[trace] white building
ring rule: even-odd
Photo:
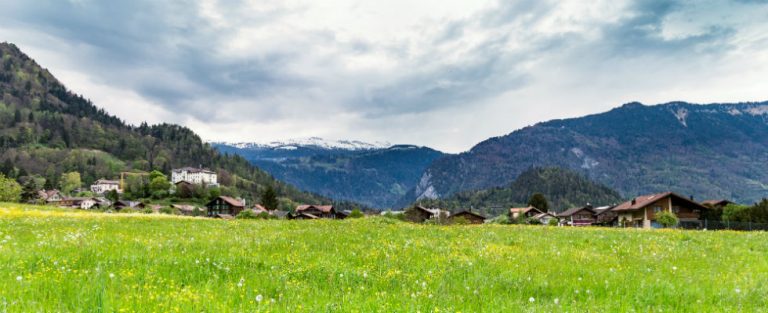
[[[193,184],[202,185],[217,185],[217,174],[214,172],[206,169],[186,167],[179,169],[174,169],[172,172],[171,178],[173,185],[183,181]]]
[[[99,179],[91,185],[90,189],[93,193],[98,194],[104,194],[110,191],[114,190],[118,192],[118,193],[122,193],[122,190],[120,188],[120,184],[118,181]]]

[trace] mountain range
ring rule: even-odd
[[[468,151],[457,155],[448,155],[435,161],[422,175],[418,184],[401,203],[427,198],[446,198],[463,191],[505,186],[530,167],[557,167],[574,170],[593,180],[614,188],[626,197],[668,190],[704,198],[724,198],[750,204],[768,196],[768,102],[700,105],[682,102],[674,102],[650,106],[635,102],[626,104],[607,112],[578,118],[547,121],[481,142]]]
[[[445,154],[433,149],[410,145],[390,145],[386,143],[367,143],[359,141],[330,141],[315,137],[310,138],[267,143],[212,143],[214,147],[224,153],[239,155],[281,180],[306,190],[336,199],[353,201],[375,208],[390,208],[403,198],[407,192],[415,187],[421,175],[431,163]]]

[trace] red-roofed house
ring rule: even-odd
[[[699,227],[701,223],[700,218],[702,211],[707,210],[704,206],[688,198],[680,196],[671,192],[660,193],[636,197],[613,208],[612,211],[618,213],[619,224],[628,227],[659,228],[660,226],[655,220],[655,215],[660,212],[665,211],[673,212],[678,218],[682,227]]]

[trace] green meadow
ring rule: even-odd
[[[765,312],[768,308],[768,234],[760,232],[649,230],[496,225],[470,226],[438,226],[416,225],[383,218],[307,221],[251,220],[229,221],[156,215],[95,213],[0,203],[0,312],[717,312]]]

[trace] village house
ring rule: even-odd
[[[559,223],[559,220],[556,215],[548,212],[543,212],[545,213],[540,213],[530,217],[530,219],[536,221],[541,224],[545,225],[549,224],[551,220],[557,220]]]
[[[61,202],[65,197],[64,196],[59,190],[54,189],[52,190],[44,190],[38,191],[38,199],[41,201],[45,202],[47,204],[57,204]]]
[[[119,211],[126,208],[136,209],[138,210],[143,209],[147,206],[142,202],[134,201],[118,200],[112,205],[115,210]]]
[[[73,208],[77,208],[87,210],[97,207],[105,206],[107,203],[105,202],[106,200],[90,197],[68,197],[63,199],[59,202],[59,206],[64,207]]]
[[[118,192],[118,193],[122,193],[122,190],[120,189],[120,185],[119,181],[102,179],[99,179],[93,183],[90,187],[91,192],[101,195],[114,190]]]
[[[590,226],[596,222],[596,213],[591,205],[586,205],[588,206],[572,208],[558,214],[557,217],[560,218],[560,223],[570,226]]]
[[[182,182],[186,182],[197,185],[212,186],[218,185],[217,174],[211,170],[199,168],[186,167],[177,169],[172,170],[171,179],[171,183],[176,184]]]
[[[592,209],[595,211],[595,218],[596,220],[595,224],[603,226],[618,226],[618,213],[613,210],[614,206],[603,206]]]
[[[656,222],[655,214],[665,211],[674,213],[678,217],[681,227],[688,228],[697,228],[701,226],[700,216],[703,211],[708,209],[706,207],[688,198],[680,196],[672,192],[662,193],[640,196],[618,205],[612,210],[618,213],[619,224],[628,227],[657,228],[662,226]]]
[[[442,218],[448,218],[449,212],[439,209],[435,208],[429,209],[424,207],[420,205],[417,205],[405,211],[405,216],[407,220],[413,222],[418,223],[422,223],[428,220],[435,218],[439,219]]]
[[[530,206],[529,207],[515,208],[509,208],[509,218],[511,221],[516,220],[522,217],[528,219],[532,218],[537,215],[544,213],[546,213],[534,207]]]
[[[470,210],[462,210],[449,216],[449,220],[452,222],[459,218],[463,218],[471,224],[482,224],[486,222],[486,217],[477,213],[473,212]]]
[[[339,217],[333,205],[298,205],[295,210],[295,215],[299,215],[304,214],[313,216],[319,218],[327,218],[334,219]]]
[[[182,214],[180,215],[191,216],[199,216],[204,214],[205,213],[204,209],[200,209],[200,208],[194,205],[184,204],[172,204],[171,207],[172,209],[177,210]]]
[[[206,204],[207,212],[207,217],[215,217],[228,219],[238,215],[238,214],[245,209],[245,204],[240,200],[225,196],[220,196]]]

